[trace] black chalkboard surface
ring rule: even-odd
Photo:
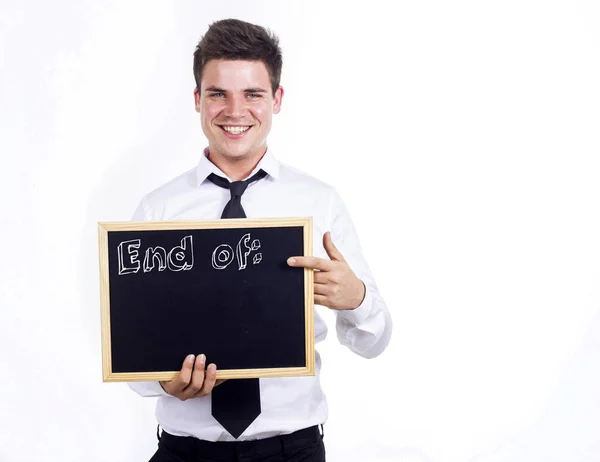
[[[312,255],[312,217],[275,219],[232,219],[207,221],[125,222],[99,223],[100,279],[103,365],[103,380],[107,382],[171,380],[176,377],[186,355],[205,353],[208,362],[217,364],[217,378],[239,378],[314,375],[313,271],[287,266],[287,258],[296,255]]]

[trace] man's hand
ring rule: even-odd
[[[291,266],[308,268],[315,270],[314,275],[314,303],[338,310],[349,310],[357,308],[364,300],[366,288],[363,282],[354,274],[342,255],[332,242],[330,232],[325,232],[323,239],[323,246],[331,260],[315,257],[308,257],[298,256],[289,258],[287,263]]]
[[[187,356],[183,363],[182,368],[178,376],[173,380],[168,382],[162,381],[160,383],[162,387],[168,394],[176,397],[183,401],[192,398],[202,397],[210,393],[214,387],[225,381],[225,379],[216,380],[216,365],[211,363],[205,370],[205,365],[206,359],[204,353],[195,357],[192,355]]]

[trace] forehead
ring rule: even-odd
[[[270,86],[270,78],[265,64],[261,61],[229,60],[218,60],[214,59],[207,62],[203,69],[201,85],[202,88],[213,86],[233,91],[248,88],[259,88],[268,89]]]

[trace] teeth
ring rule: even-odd
[[[248,130],[250,127],[229,126],[228,126],[222,126],[223,129],[228,132],[234,134],[239,134],[244,132]]]

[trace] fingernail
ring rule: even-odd
[[[186,362],[190,364],[192,364],[194,361],[194,356],[195,355],[191,354],[186,357]]]
[[[199,364],[203,364],[204,363],[206,358],[204,354],[200,354],[197,358]]]
[[[294,258],[290,258],[288,259],[288,263],[291,267],[292,266],[296,264],[296,260]]]
[[[210,364],[207,369],[210,374],[214,374],[216,371],[216,366],[214,364]]]

